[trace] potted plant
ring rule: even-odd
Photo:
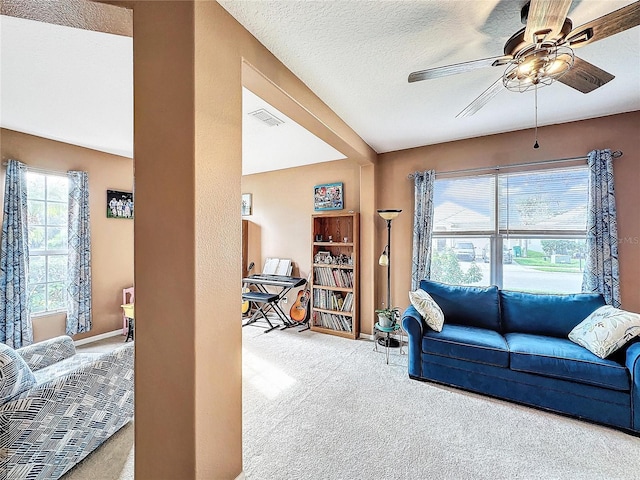
[[[394,326],[396,322],[400,317],[400,309],[397,307],[388,308],[376,309],[375,312],[378,316],[378,322],[381,327],[386,328],[390,328]]]

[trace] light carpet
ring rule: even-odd
[[[393,353],[387,366],[383,353],[373,351],[374,343],[364,340],[354,341],[308,331],[300,333],[293,329],[264,333],[260,328],[246,327],[243,331],[243,443],[245,475],[250,480],[293,479],[297,480],[380,479],[636,479],[640,477],[640,439],[612,429],[455,389],[411,380],[407,376],[406,357]],[[94,479],[128,480],[132,478],[132,457],[113,457],[116,451],[132,452],[133,427],[131,423],[67,475],[64,480]],[[112,458],[118,458],[111,470]]]

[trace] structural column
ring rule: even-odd
[[[215,20],[217,10],[208,11],[201,5],[216,2],[166,1],[140,1],[131,3],[134,9],[135,195],[136,206],[135,237],[136,331],[136,417],[135,474],[138,479],[234,479],[242,472],[241,423],[241,339],[239,315],[241,222],[239,213],[241,164],[241,59],[236,55],[227,55],[224,36]],[[117,255],[117,238],[113,252]]]

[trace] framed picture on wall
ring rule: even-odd
[[[115,218],[134,219],[134,209],[133,194],[132,192],[128,192],[112,190],[107,190],[107,218]]]
[[[252,194],[248,193],[244,193],[246,194],[242,194],[242,216],[247,216],[252,215]]]
[[[317,211],[336,210],[340,210],[344,208],[343,191],[343,183],[333,183],[329,184],[316,185],[314,188],[314,210]]]

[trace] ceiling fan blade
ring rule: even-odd
[[[577,48],[608,37],[634,27],[640,25],[640,0],[591,21],[572,30],[568,35],[566,41],[570,44],[571,48]]]
[[[489,87],[463,110],[455,116],[459,118],[470,116],[474,114],[490,101],[496,94],[504,88],[502,77],[501,76],[498,80]]]
[[[588,62],[575,56],[573,66],[563,75],[558,80],[558,81],[583,93],[588,93],[611,81],[615,76]]]
[[[466,62],[428,69],[411,73],[408,78],[409,83],[456,74],[462,73],[479,68],[504,65],[513,59],[513,55],[504,55],[506,56],[501,56]]]
[[[571,0],[531,0],[529,8],[524,38],[527,41],[533,43],[546,39],[558,38],[563,26],[571,4]]]

